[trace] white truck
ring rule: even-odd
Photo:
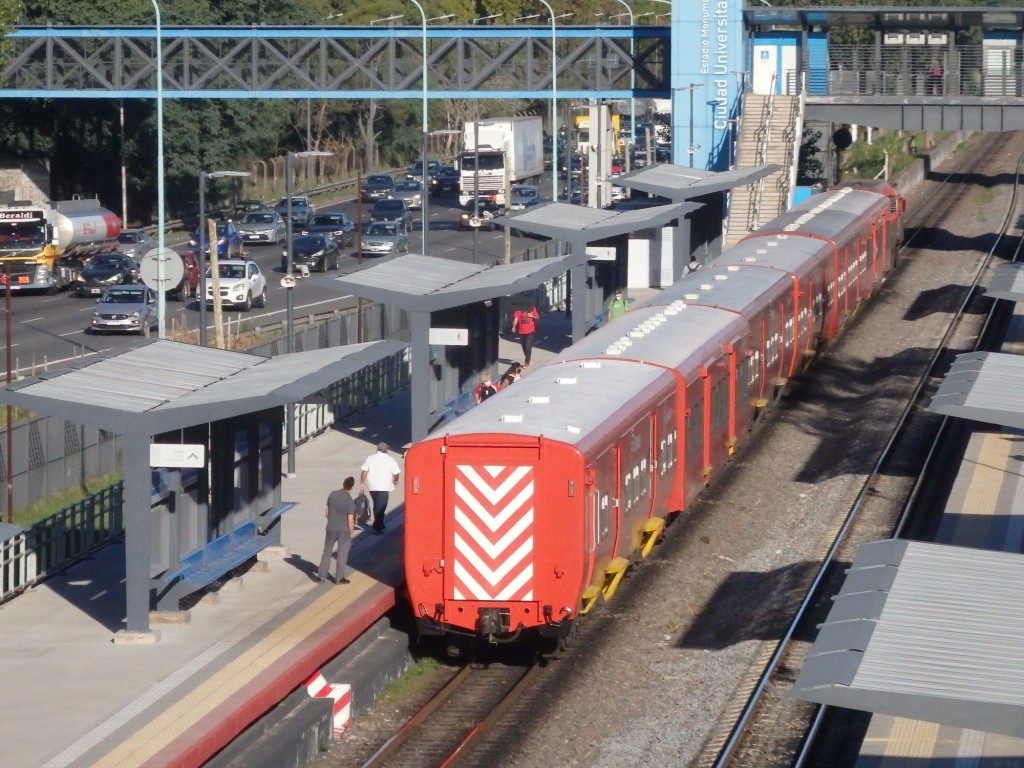
[[[41,290],[53,293],[67,288],[75,282],[84,263],[95,254],[113,249],[122,225],[119,217],[99,204],[97,199],[77,199],[39,203],[27,201],[14,201],[0,207],[0,290],[9,282],[12,291]]]
[[[542,117],[525,117],[493,118],[465,123],[463,147],[459,160],[460,178],[459,204],[464,206],[472,201],[477,190],[480,196],[490,198],[500,205],[505,205],[506,167],[508,172],[508,184],[535,183],[544,170]]]

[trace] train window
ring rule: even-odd
[[[704,416],[704,404],[702,400],[695,400],[691,402],[690,411],[686,424],[686,462],[691,466],[702,466],[701,452]]]

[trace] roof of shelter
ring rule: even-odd
[[[671,164],[657,164],[644,167],[619,176],[615,180],[614,184],[661,196],[675,202],[680,202],[704,195],[725,191],[750,184],[781,169],[780,165],[776,164],[718,172],[689,168]]]
[[[985,295],[999,299],[1006,299],[1016,302],[1024,301],[1024,264],[1014,262],[996,265],[995,271],[985,291]]]
[[[1024,555],[902,540],[885,540],[862,545],[843,585],[788,696],[797,699],[1020,737],[1024,736],[1024,659],[1021,646],[1024,634]]]
[[[533,288],[549,279],[566,271],[574,264],[588,258],[585,254],[575,257],[571,255],[494,265],[474,264],[418,254],[408,254],[361,270],[327,280],[322,283],[366,299],[379,301],[410,311],[431,312],[495,298]]]
[[[0,403],[92,426],[120,435],[152,435],[296,402],[318,401],[323,390],[364,367],[405,349],[406,343],[390,341],[345,346],[277,356],[271,358],[163,340],[155,340],[1,388]]]
[[[645,208],[625,210],[604,209],[559,202],[550,202],[529,208],[518,214],[495,217],[494,221],[499,225],[567,242],[592,242],[666,224],[700,208],[700,204],[688,203],[676,203]]]
[[[931,412],[1014,428],[1024,428],[1024,404],[1020,396],[1020,383],[1024,378],[1024,359],[1019,355],[988,352],[974,352],[958,355],[927,408]]]
[[[1024,8],[947,7],[837,7],[812,8],[784,7],[748,7],[743,12],[744,23],[749,27],[798,26],[802,28],[852,26],[889,31],[911,32],[929,30],[937,31],[973,28],[1007,30],[1024,28]]]

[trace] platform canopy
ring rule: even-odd
[[[565,256],[494,265],[473,264],[417,254],[408,254],[352,273],[322,281],[336,290],[401,308],[408,311],[432,312],[530,290],[567,270],[580,261],[580,257]]]
[[[997,266],[984,295],[999,299],[1005,299],[1015,302],[1024,301],[1024,264],[1018,263],[1004,263]]]
[[[1004,8],[992,7],[889,7],[869,6],[865,7],[845,6],[805,8],[795,7],[766,7],[747,7],[743,12],[744,23],[748,28],[758,26],[767,28],[797,26],[804,29],[839,27],[859,27],[864,29],[890,31],[944,31],[973,28],[1003,30],[1024,30],[1024,9],[1011,7]]]
[[[498,225],[570,243],[588,243],[655,227],[660,227],[701,207],[694,203],[679,203],[626,210],[600,209],[560,202],[550,202],[532,207],[518,214],[495,217],[493,221]]]
[[[1024,555],[899,540],[885,540],[862,545],[841,589],[788,696],[802,700],[1024,738],[1024,609]]]
[[[0,389],[0,403],[99,428],[116,434],[148,436],[297,402],[318,402],[330,386],[369,365],[399,352],[407,346],[404,342],[384,341],[282,355],[271,358],[164,340],[153,340]]]
[[[747,185],[782,169],[780,165],[776,164],[718,172],[691,168],[670,164],[658,164],[644,167],[619,176],[614,184],[663,197],[674,202],[681,202],[705,195],[722,192]]]
[[[927,408],[931,412],[1003,426],[1024,429],[1024,401],[1021,396],[1021,385],[1024,380],[1024,359],[1019,355],[989,352],[974,352],[958,355]]]

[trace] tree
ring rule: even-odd
[[[817,157],[822,151],[818,144],[823,135],[821,131],[805,127],[803,131],[798,162],[798,178],[801,182],[823,178],[825,172],[823,164]]]

